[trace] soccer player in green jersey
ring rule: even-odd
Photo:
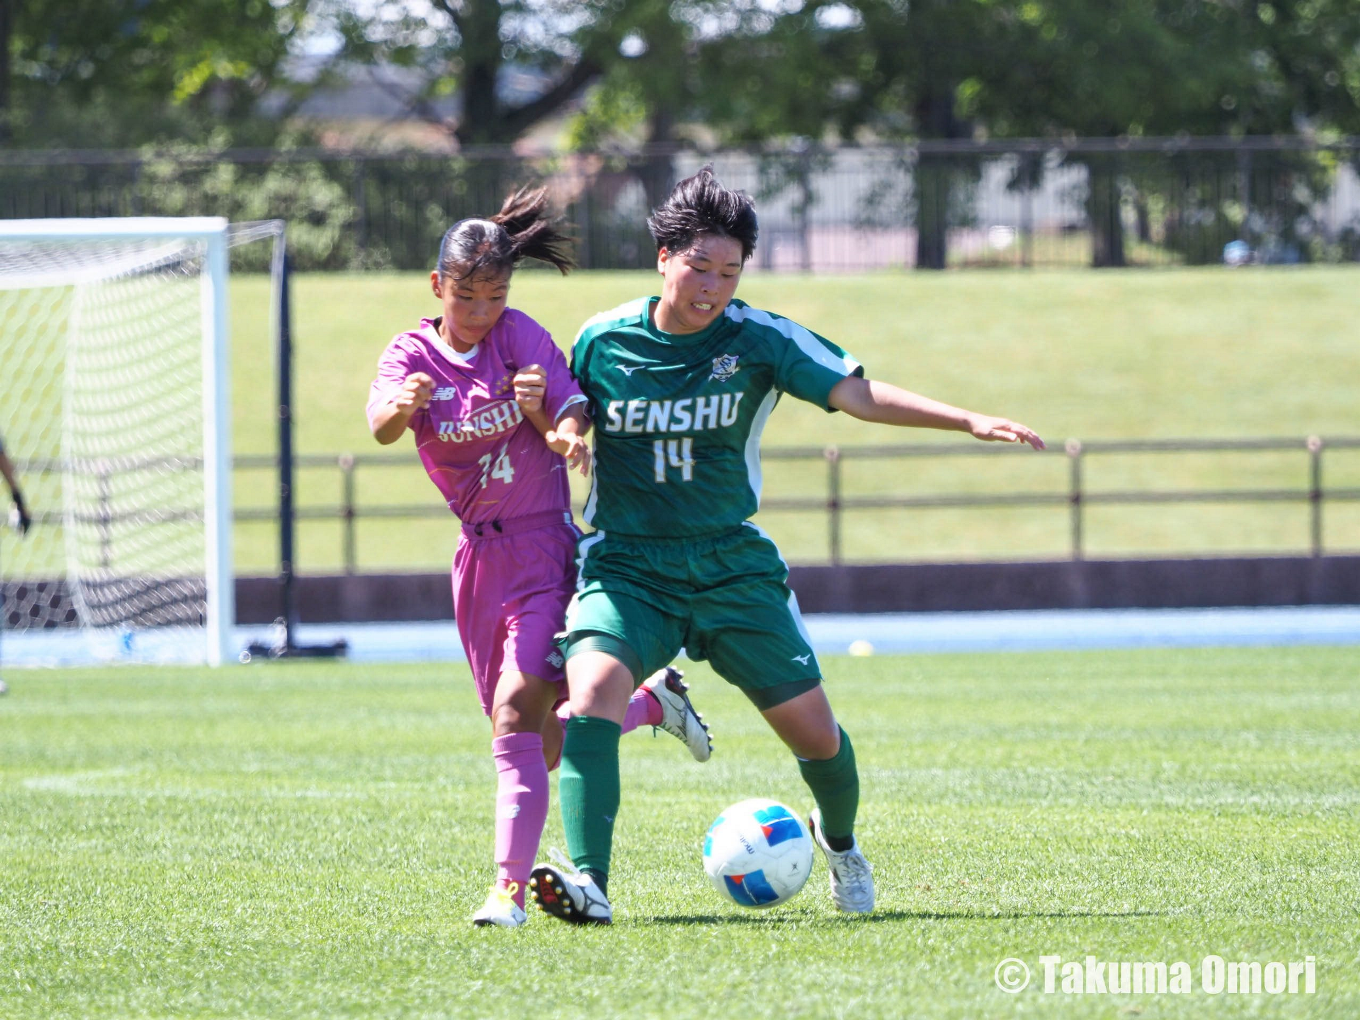
[[[743,267],[754,251],[758,219],[748,196],[723,188],[708,167],[680,183],[647,222],[658,248],[662,292],[593,317],[582,329],[572,349],[572,368],[589,403],[595,430],[595,475],[583,518],[596,529],[578,543],[578,590],[567,615],[567,670],[571,707],[562,756],[559,796],[572,866],[538,865],[529,884],[541,908],[574,923],[607,923],[613,918],[606,887],[620,788],[618,746],[623,712],[636,684],[683,648],[744,692],[794,754],[816,804],[809,821],[815,840],[829,861],[832,902],[844,912],[870,912],[874,902],[872,871],[853,837],[860,787],[851,741],[834,716],[779,551],[749,519],[758,507],[761,488],[760,437],[781,393],[870,422],[963,431],[979,439],[1044,445],[1031,429],[1012,421],[960,409],[863,377],[863,368],[840,347],[786,318],[748,306],[734,297]]]

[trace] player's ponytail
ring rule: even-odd
[[[492,217],[492,221],[502,226],[508,234],[517,259],[533,258],[550,263],[559,269],[564,275],[576,265],[572,239],[559,231],[556,226],[547,216],[548,193],[544,187],[534,189],[521,188],[507,197],[499,213]]]
[[[466,219],[454,224],[444,236],[439,253],[438,270],[441,275],[464,279],[474,276],[507,276],[524,258],[533,258],[552,264],[565,275],[575,264],[572,239],[561,232],[547,215],[548,196],[545,188],[520,188],[507,197],[500,211],[488,219]]]

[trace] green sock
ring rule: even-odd
[[[559,796],[568,852],[576,866],[596,878],[607,877],[610,861],[614,821],[620,802],[619,753],[620,725],[606,719],[582,716],[569,719],[565,733],[559,776]]]
[[[851,848],[859,797],[859,783],[854,752],[848,734],[841,728],[839,750],[835,756],[826,760],[798,760],[800,772],[812,792],[821,814],[823,833],[833,850],[841,851]]]

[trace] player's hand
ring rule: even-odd
[[[32,525],[32,520],[21,495],[16,492],[14,496],[14,506],[11,516],[11,526],[21,535],[26,535]]]
[[[409,416],[418,410],[428,408],[433,397],[434,389],[434,379],[423,371],[408,375],[393,401],[401,414]]]
[[[542,409],[547,385],[546,371],[541,365],[534,364],[520,369],[513,378],[515,398],[520,407],[527,412],[535,412]]]
[[[1045,443],[1034,431],[1023,425],[1006,419],[974,414],[969,420],[970,432],[975,438],[985,441],[991,441],[1027,443],[1035,449],[1040,450],[1045,449]]]
[[[550,448],[566,458],[569,467],[577,470],[584,476],[588,476],[592,460],[591,448],[579,434],[571,433],[560,433],[554,430],[549,430],[544,437]]]

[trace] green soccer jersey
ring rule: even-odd
[[[684,538],[717,532],[739,525],[758,510],[761,488],[760,440],[765,423],[783,392],[826,408],[830,390],[847,375],[862,375],[862,367],[841,348],[790,320],[732,300],[718,319],[700,333],[680,335],[661,332],[650,320],[651,297],[636,300],[588,320],[573,345],[571,367],[590,403],[595,430],[595,470],[583,519],[598,530],[623,535]]]

